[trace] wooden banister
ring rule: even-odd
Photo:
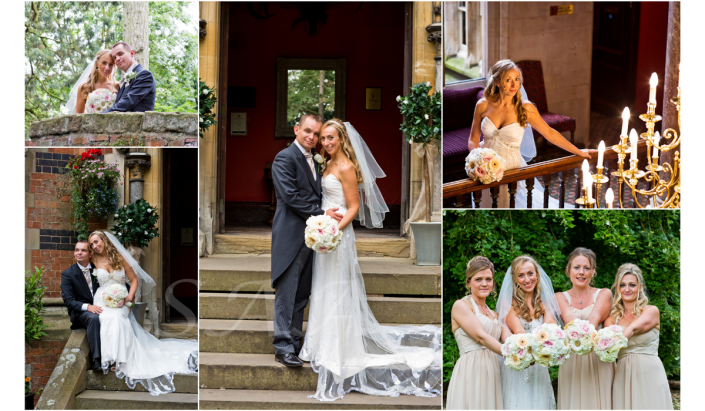
[[[514,183],[528,179],[565,171],[581,167],[583,162],[583,158],[576,155],[569,156],[534,164],[511,170],[505,172],[502,180],[488,184],[483,184],[478,181],[473,181],[468,178],[443,184],[443,199],[449,198],[511,183]],[[643,169],[646,158],[645,156],[647,148],[645,140],[639,140],[637,147],[640,169]],[[617,160],[618,154],[610,147],[604,152],[604,159],[605,163],[609,160]],[[596,164],[597,160],[597,152],[587,161],[591,164]],[[629,169],[629,161],[630,157],[628,154],[625,160],[625,169]]]

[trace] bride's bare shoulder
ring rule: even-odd
[[[356,171],[354,166],[351,161],[346,161],[338,166],[338,171],[341,178],[341,182],[350,182],[348,181],[357,182]]]

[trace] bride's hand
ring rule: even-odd
[[[326,210],[325,214],[337,221],[339,223],[342,219],[344,217],[342,214],[334,212],[340,208],[333,208]]]

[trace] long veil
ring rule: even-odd
[[[549,277],[538,263],[536,263],[540,276],[540,281],[539,285],[540,291],[540,296],[545,309],[553,315],[558,324],[562,326],[561,313],[557,300],[555,296],[551,281]],[[497,301],[496,309],[499,315],[499,319],[502,324],[506,326],[506,318],[512,306],[513,292],[514,286],[510,267],[507,269]]]
[[[61,107],[61,110],[64,115],[71,114],[75,114],[76,112],[77,93],[81,85],[83,85],[88,79],[93,70],[95,63],[95,57],[88,65],[72,88],[67,103]]]
[[[525,161],[528,162],[532,160],[536,156],[537,152],[532,128],[528,123],[525,128],[520,148],[520,152]],[[528,96],[522,84],[521,89],[522,103],[530,103]]]
[[[126,262],[130,265],[139,281],[138,288],[138,294],[143,297],[150,293],[152,289],[156,284],[154,280],[140,267],[138,262],[134,259],[113,234],[106,230],[103,232],[108,238],[121,255]]]

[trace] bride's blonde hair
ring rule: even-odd
[[[513,291],[512,306],[519,317],[530,323],[534,319],[538,319],[545,314],[542,303],[541,294],[541,276],[536,261],[531,257],[527,255],[523,255],[515,258],[512,262],[510,269],[513,285]],[[534,311],[534,318],[531,318],[530,310],[526,300],[526,294],[517,282],[517,277],[522,267],[526,262],[530,262],[534,266],[537,283],[532,296],[531,300]]]
[[[498,61],[490,70],[488,83],[484,91],[484,98],[495,103],[500,97],[500,90],[507,77],[510,70],[514,69],[519,72],[520,84],[524,84],[522,70],[512,61],[507,59]],[[521,89],[518,89],[511,103],[515,108],[519,124],[525,128],[528,121],[528,115],[523,106]]]
[[[110,50],[104,50],[99,50],[96,56],[94,64],[94,68],[90,75],[88,79],[80,88],[81,94],[84,99],[93,91],[95,90],[95,85],[97,82],[99,74],[99,68],[102,62],[105,58],[110,56]],[[115,69],[113,67],[113,72],[108,76],[108,80],[112,81],[115,73]]]
[[[326,127],[331,126],[335,128],[340,138],[341,145],[341,149],[346,156],[352,163],[354,167],[358,184],[363,184],[363,177],[358,162],[345,126],[344,125],[342,120],[335,118],[327,121],[321,126],[321,134]],[[323,147],[320,154],[325,159],[325,150]]]
[[[103,242],[105,249],[106,255],[111,266],[115,270],[119,270],[123,268],[123,258],[112,243],[102,231],[95,231],[88,237],[89,241],[89,245],[92,251],[96,252],[95,251],[90,243],[90,238],[94,236],[98,236]]]

